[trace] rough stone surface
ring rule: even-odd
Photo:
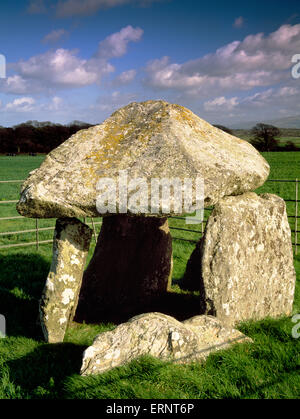
[[[73,218],[74,219],[58,219],[55,227],[53,246],[53,257],[51,266],[40,303],[40,319],[45,339],[50,343],[62,342],[69,320],[72,319],[77,302],[87,255],[91,238],[92,231],[88,226]]]
[[[150,198],[151,187],[151,178],[181,179],[182,183],[185,178],[193,179],[194,193],[197,176],[204,180],[205,207],[217,203],[222,196],[235,195],[255,189],[264,183],[269,173],[269,165],[261,155],[247,142],[221,131],[200,118],[184,107],[162,101],[149,101],[141,103],[133,103],[119,110],[100,125],[78,132],[48,155],[40,167],[32,172],[23,185],[20,199],[17,208],[21,215],[36,218],[98,216],[96,205],[97,194],[96,186],[100,178],[108,177],[118,181],[120,170],[128,170],[128,179],[145,178]],[[170,214],[183,212],[171,207]],[[122,212],[117,203],[117,212]],[[195,204],[195,192],[192,203]]]
[[[101,333],[95,339],[92,345],[85,350],[81,370],[81,375],[86,375],[102,373],[115,367],[123,365],[143,355],[150,355],[161,359],[183,364],[195,361],[202,361],[212,352],[227,348],[234,343],[252,341],[240,332],[231,328],[226,328],[215,318],[211,316],[196,316],[183,322],[178,321],[172,317],[159,313],[148,313],[137,316],[118,326],[112,331]]]
[[[79,321],[98,322],[104,319],[117,320],[130,317],[139,312],[144,312],[146,307],[156,299],[166,293],[170,284],[172,272],[172,240],[168,225],[168,220],[164,218],[148,217],[132,217],[124,215],[104,217],[94,254],[84,274],[75,320]]]
[[[224,324],[234,324],[239,321],[269,317],[276,317],[291,314],[294,296],[295,282],[296,277],[293,262],[293,254],[291,240],[291,233],[284,200],[273,194],[263,194],[259,196],[251,192],[240,196],[223,198],[215,207],[208,220],[204,235],[194,251],[188,264],[184,280],[187,288],[193,289],[200,288],[202,312],[214,315],[220,319]]]

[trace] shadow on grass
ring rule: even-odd
[[[62,391],[63,383],[66,378],[75,374],[79,374],[82,361],[82,355],[86,347],[69,343],[62,343],[60,344],[41,344],[30,353],[22,357],[6,362],[9,369],[10,378],[16,386],[20,386],[25,397],[29,394],[31,398],[53,398],[60,397]]]
[[[23,336],[33,338],[41,338],[41,333],[39,325],[37,324],[38,314],[38,301],[41,295],[47,275],[49,271],[49,262],[40,255],[35,253],[29,254],[19,254],[0,256],[0,312],[6,317],[6,330],[8,336]]]
[[[81,376],[73,375],[67,378],[64,384],[62,393],[64,398],[73,399],[117,399],[164,398],[171,398],[167,396],[168,391],[163,384],[165,374],[175,365],[166,361],[162,361],[146,354],[131,362],[100,374],[85,376]],[[157,390],[157,385],[163,387],[163,392],[161,389]],[[175,398],[177,394],[176,391],[172,394]],[[153,391],[157,393],[153,395]]]
[[[6,317],[7,336],[22,336],[31,338],[42,339],[41,329],[38,323],[38,305],[49,270],[49,262],[44,257],[37,253],[26,254],[18,253],[10,255],[0,256],[0,301],[1,313]],[[184,293],[168,292],[147,304],[141,304],[139,308],[128,311],[125,313],[118,313],[114,306],[112,313],[105,312],[93,319],[86,319],[86,323],[102,323],[109,322],[118,323],[126,321],[133,316],[147,312],[155,311],[170,315],[181,321],[196,315],[200,315],[199,298],[192,293]]]

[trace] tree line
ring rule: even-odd
[[[74,121],[68,125],[54,124],[49,121],[44,122],[32,121],[28,121],[8,128],[0,126],[0,153],[5,154],[34,153],[48,153],[62,143],[79,130],[91,127],[93,125],[78,121]]]
[[[72,135],[82,129],[86,129],[94,125],[79,121],[75,121],[66,125],[52,123],[49,121],[44,122],[32,121],[28,121],[8,128],[0,126],[0,154],[41,153],[48,153],[65,141]],[[258,151],[300,151],[300,149],[291,141],[287,141],[284,145],[280,143],[278,139],[282,135],[280,129],[271,125],[260,123],[250,130],[250,137],[248,140]],[[216,125],[214,126],[230,134],[235,135],[234,131],[222,125]]]

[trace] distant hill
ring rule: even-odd
[[[300,115],[296,116],[294,116],[276,119],[274,120],[267,121],[267,123],[281,128],[291,128],[300,129]]]
[[[253,121],[243,122],[228,126],[231,128],[234,129],[244,129],[249,130],[259,122],[262,122],[268,124],[273,125],[280,128],[289,128],[300,129],[300,115],[296,115],[296,116],[285,117],[272,120],[257,121]]]
[[[281,133],[281,137],[284,138],[290,137],[291,139],[294,138],[299,138],[300,136],[300,129],[294,128],[280,128]],[[240,138],[245,139],[247,140],[251,138],[251,129],[232,129],[234,135]]]

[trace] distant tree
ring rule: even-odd
[[[233,135],[233,131],[229,128],[226,127],[222,125],[215,125],[213,126],[231,135]]]
[[[0,127],[0,153],[49,153],[50,151],[58,146],[79,130],[88,128],[93,125],[86,123],[79,121],[75,121],[75,124],[64,125],[60,124],[55,124],[49,121],[41,122],[34,120],[31,120],[14,126],[10,128]]]
[[[267,124],[259,123],[254,127],[252,128],[251,133],[252,138],[251,143],[260,151],[273,151],[277,149],[279,145],[277,140],[275,137],[281,136],[281,132],[279,128]]]
[[[15,133],[13,128],[7,128],[1,127],[0,130],[0,153],[13,153],[17,152],[17,147],[15,143]]]
[[[65,125],[69,127],[72,126],[88,127],[89,127],[93,126],[92,125],[88,123],[81,121],[77,120],[73,120],[73,121]]]
[[[298,149],[294,142],[290,140],[291,141],[287,141],[284,148],[285,151],[299,151],[299,147]]]

